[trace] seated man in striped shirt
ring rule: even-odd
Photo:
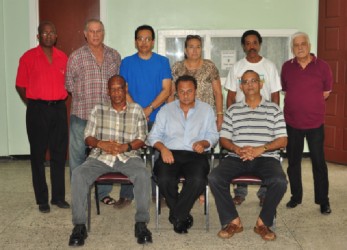
[[[268,189],[263,206],[253,230],[265,240],[275,240],[276,236],[269,228],[273,222],[277,207],[287,189],[287,182],[286,177],[279,160],[279,149],[286,146],[287,142],[286,126],[282,112],[277,104],[266,100],[261,96],[260,92],[263,83],[261,82],[258,74],[252,70],[246,70],[242,76],[240,87],[245,96],[245,100],[233,104],[226,112],[220,134],[220,142],[221,146],[229,151],[225,159],[212,171],[208,177],[210,188],[215,197],[216,204],[222,228],[218,235],[221,238],[230,238],[236,233],[243,231],[243,227],[230,193],[230,181],[234,178],[243,175],[255,175],[260,177]]]

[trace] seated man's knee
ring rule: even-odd
[[[217,168],[216,168],[207,176],[208,180],[208,183],[212,185],[213,185],[220,182],[221,179]]]
[[[164,175],[160,175],[155,177],[157,184],[161,189],[165,187],[170,183],[174,181],[174,178],[172,178],[169,176]]]
[[[140,179],[141,180],[146,181],[150,179],[151,177],[151,173],[147,170],[145,166],[143,167],[141,167],[137,169],[135,174],[136,178]]]
[[[269,185],[273,186],[275,189],[281,192],[286,192],[287,188],[288,181],[287,181],[285,177],[276,177],[278,178],[273,178],[269,180]]]
[[[206,176],[205,178],[194,178],[186,179],[186,182],[187,186],[188,186],[193,189],[202,189],[206,186],[207,182]]]

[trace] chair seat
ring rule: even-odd
[[[246,175],[244,176],[240,176],[231,180],[231,183],[234,184],[249,184],[260,185],[262,184],[262,180],[258,177],[256,176]]]
[[[131,182],[127,176],[121,173],[117,172],[113,173],[112,172],[101,175],[94,181],[98,184],[105,183],[117,183],[130,184]]]

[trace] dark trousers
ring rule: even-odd
[[[180,220],[185,220],[187,217],[196,200],[203,191],[207,183],[207,175],[209,171],[209,164],[206,154],[200,154],[189,151],[173,150],[174,162],[173,164],[167,164],[163,162],[161,156],[158,159],[155,163],[154,170],[154,174],[156,177],[161,194],[163,195],[170,210],[170,216]],[[185,182],[180,193],[178,193],[179,176],[185,177]]]
[[[329,202],[328,193],[329,188],[328,171],[324,155],[324,124],[317,128],[303,130],[294,128],[288,125],[287,124],[288,142],[287,148],[288,166],[287,172],[289,178],[292,197],[291,198],[294,202],[300,203],[302,202],[303,192],[301,170],[301,163],[304,144],[304,137],[306,136],[310,153],[310,157],[311,159],[314,182],[315,204],[325,204]]]
[[[277,159],[270,157],[260,157],[256,158],[252,161],[243,161],[236,157],[227,156],[209,175],[208,179],[211,191],[214,195],[217,208],[220,220],[222,226],[227,224],[239,216],[230,193],[231,180],[239,176],[248,174],[257,176],[261,178],[267,187],[267,191],[263,205],[259,216],[266,226],[271,226],[275,215],[277,207],[287,189],[287,182],[285,174],[280,163]]]
[[[66,106],[64,101],[51,105],[39,101],[29,100],[27,107],[26,118],[27,133],[30,145],[30,153],[32,176],[32,180],[37,204],[44,204],[48,203],[48,191],[45,174],[45,168],[44,164],[45,160],[45,156],[47,148],[50,150],[50,174],[52,190],[52,194],[51,201],[65,200],[65,165],[68,139],[67,116]]]

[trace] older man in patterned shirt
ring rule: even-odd
[[[91,19],[86,22],[84,33],[87,44],[78,49],[71,54],[68,61],[67,68],[65,85],[67,90],[72,96],[72,103],[70,121],[69,163],[71,172],[85,161],[86,155],[86,147],[83,135],[89,114],[93,107],[97,104],[109,101],[109,97],[107,93],[107,81],[112,76],[119,73],[119,69],[121,58],[117,51],[103,44],[104,36],[104,27],[102,22],[96,19]],[[99,196],[102,202],[110,205],[116,202],[108,195],[112,189],[112,185],[103,185],[99,190]]]
[[[80,166],[74,169],[72,173],[71,189],[72,195],[72,220],[75,226],[69,240],[69,246],[82,246],[87,236],[86,225],[86,212],[87,206],[86,201],[90,186],[98,176],[108,172],[120,172],[129,177],[134,186],[134,192],[136,204],[135,227],[135,235],[139,244],[143,244],[147,242],[152,242],[152,236],[146,225],[149,221],[150,179],[151,175],[140,156],[140,149],[144,144],[147,134],[147,123],[145,115],[142,109],[137,103],[126,103],[126,84],[124,78],[118,75],[111,77],[108,83],[108,92],[112,103],[97,104],[92,111],[85,130],[85,143],[93,149],[86,161]]]

